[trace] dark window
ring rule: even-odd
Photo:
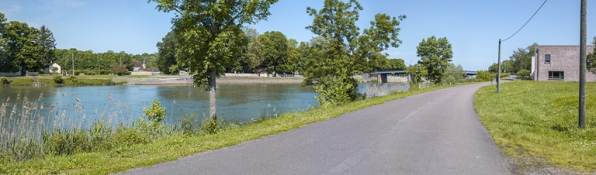
[[[550,54],[546,54],[545,57],[545,63],[550,63],[551,61],[551,55]]]
[[[562,71],[549,71],[549,80],[563,80],[564,78],[564,72]]]

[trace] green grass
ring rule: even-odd
[[[336,117],[346,113],[401,98],[434,90],[445,88],[451,86],[436,86],[423,89],[391,94],[386,96],[372,98],[349,103],[338,106],[330,106],[317,108],[307,111],[283,114],[275,118],[260,120],[256,122],[241,126],[233,124],[229,124],[222,128],[216,134],[206,134],[206,132],[199,132],[199,134],[184,134],[184,132],[172,132],[166,137],[157,137],[147,143],[137,144],[115,144],[110,149],[88,152],[80,152],[67,155],[49,154],[42,158],[36,158],[26,161],[2,160],[0,157],[0,174],[105,174],[125,171],[131,168],[149,166],[160,163],[174,160],[178,158],[191,155],[209,150],[213,150],[229,146],[298,128],[313,123]]]
[[[578,104],[579,84],[575,82],[547,82],[525,81],[502,83],[500,93],[496,93],[495,86],[487,86],[480,89],[475,95],[474,102],[476,110],[482,122],[492,136],[495,142],[502,147],[506,153],[521,160],[525,158],[538,159],[543,162],[560,167],[576,169],[581,171],[596,172],[596,96],[596,83],[587,83],[586,116],[586,129],[579,129],[578,124]],[[517,162],[522,165],[531,162]]]

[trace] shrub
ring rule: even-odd
[[[148,134],[143,134],[136,129],[134,128],[129,128],[121,127],[116,130],[114,138],[114,145],[123,146],[131,146],[135,144],[143,144],[148,143],[152,140],[151,139]]]
[[[3,77],[2,76],[1,80],[0,80],[2,85],[8,85],[10,83],[7,78]]]
[[[33,79],[29,78],[16,78],[14,79],[9,83],[13,86],[27,86],[31,85],[34,81]]]
[[[57,84],[63,84],[64,82],[64,78],[63,80],[61,76],[54,76],[53,79],[54,83]]]
[[[160,123],[166,116],[166,114],[165,107],[162,107],[158,99],[157,98],[152,102],[150,107],[144,110],[144,115],[149,119],[151,123],[151,127],[154,129],[158,129],[162,127],[161,123]]]
[[[525,78],[530,76],[530,71],[525,69],[521,69],[523,70],[518,71],[516,75],[519,76],[523,77],[522,78],[522,79],[526,79]]]
[[[118,66],[114,66],[112,69],[112,73],[119,75],[119,76],[131,74],[128,71],[128,70],[125,65],[120,65]]]
[[[476,79],[479,79],[483,81],[491,81],[495,78],[490,72],[483,70],[477,72]]]

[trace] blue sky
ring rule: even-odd
[[[472,0],[359,0],[364,9],[360,14],[360,20],[357,24],[362,29],[367,28],[376,13],[386,13],[392,16],[406,15],[407,19],[402,22],[399,37],[403,42],[398,48],[393,48],[387,51],[391,58],[403,58],[406,64],[414,63],[420,59],[416,54],[416,48],[423,38],[427,38],[433,35],[437,37],[446,37],[453,46],[453,63],[460,64],[467,70],[487,69],[489,65],[496,62],[498,51],[498,38],[504,39],[516,32],[545,0],[500,0],[496,1]],[[80,50],[92,50],[96,52],[104,52],[108,50],[123,51],[136,54],[157,52],[156,44],[171,28],[170,19],[175,16],[155,10],[156,3],[148,3],[144,0],[7,0],[0,0],[0,12],[5,14],[8,19],[25,22],[34,27],[45,25],[53,32],[59,48],[76,48]],[[502,60],[508,59],[512,52],[519,47],[526,47],[535,42],[542,45],[579,45],[580,0],[549,0],[528,25],[514,37],[502,43]],[[299,41],[307,41],[314,36],[305,26],[312,25],[312,18],[306,14],[306,7],[321,9],[323,0],[281,0],[271,8],[272,15],[266,20],[252,26],[260,33],[267,31],[281,31],[289,38],[293,38]],[[588,42],[592,42],[592,37],[596,35],[596,24],[592,22],[596,17],[596,5],[591,0],[588,4]]]

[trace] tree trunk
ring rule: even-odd
[[[211,71],[210,79],[211,78],[209,93],[209,100],[210,114],[209,114],[211,119],[215,119],[214,118],[216,114],[216,68],[214,67]]]

